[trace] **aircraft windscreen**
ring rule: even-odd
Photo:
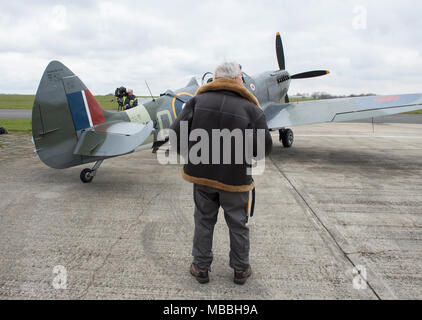
[[[251,83],[252,81],[251,77],[244,72],[242,72],[243,83],[244,82],[246,84]]]

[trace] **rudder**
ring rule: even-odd
[[[35,145],[39,157],[45,164],[53,168],[61,169],[99,160],[97,157],[84,157],[73,153],[78,141],[78,131],[106,121],[104,113],[90,92],[74,73],[61,63],[57,61],[51,61],[47,67],[43,75],[38,88],[35,99],[32,112],[32,132]],[[86,116],[91,117],[86,122],[83,118],[84,111]],[[82,100],[82,105],[80,102],[79,95]],[[81,110],[82,106],[85,110]]]

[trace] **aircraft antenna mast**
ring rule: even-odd
[[[145,79],[145,83],[150,93],[152,100],[152,101],[156,101],[155,100],[154,96],[153,96],[149,86],[146,80]]]

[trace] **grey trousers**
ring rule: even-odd
[[[195,227],[192,252],[193,258],[193,264],[198,268],[204,270],[206,269],[211,270],[211,264],[213,260],[213,255],[212,248],[214,228],[217,221],[217,217],[220,206],[223,208],[226,222],[229,229],[230,239],[230,267],[237,270],[246,270],[249,266],[249,252],[250,248],[249,229],[246,224],[249,198],[249,192],[234,193],[220,190],[200,185],[194,184],[193,193],[195,204],[195,210],[194,215]]]

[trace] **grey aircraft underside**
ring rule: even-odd
[[[59,61],[51,61],[47,67],[39,84],[32,111],[32,132],[36,151],[43,162],[53,168],[62,169],[88,163],[95,162],[93,168],[82,170],[80,177],[83,182],[91,182],[103,160],[114,157],[127,154],[142,148],[156,148],[166,140],[165,132],[175,120],[186,102],[194,96],[200,85],[194,77],[185,88],[175,91],[168,90],[158,98],[137,107],[121,112],[112,112],[103,110],[90,92],[78,77]],[[291,75],[285,69],[285,60],[281,37],[277,33],[276,40],[276,50],[279,69],[252,76],[243,73],[244,85],[250,92],[256,96],[266,116],[269,130],[278,130],[284,147],[291,147],[294,139],[292,130],[286,127],[329,122],[338,122],[382,116],[422,109],[422,94],[415,94],[336,99],[290,103],[288,93],[291,80],[316,77],[328,74],[328,71],[320,70]],[[212,79],[212,74],[208,72],[203,76],[201,86]]]

